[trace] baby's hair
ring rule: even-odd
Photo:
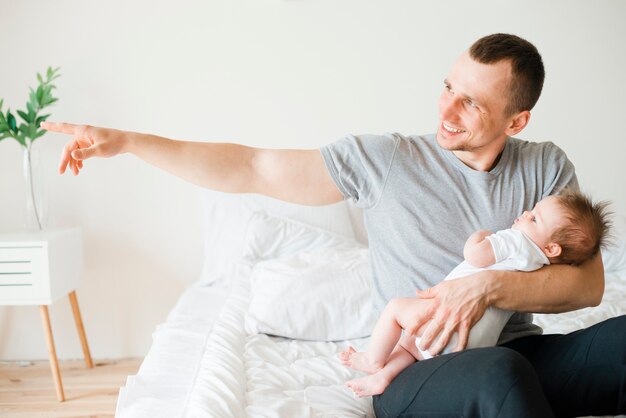
[[[596,255],[600,249],[607,246],[609,239],[609,230],[611,226],[609,206],[609,202],[605,201],[593,203],[589,197],[579,192],[570,189],[566,189],[557,196],[559,203],[566,213],[564,225],[554,232],[550,240],[559,244],[563,250],[560,255],[551,259],[551,263],[580,264]]]

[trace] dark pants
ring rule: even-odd
[[[378,418],[391,417],[504,417],[508,418],[527,417],[537,418],[550,417],[572,417],[588,415],[613,415],[626,413],[626,315],[610,319],[586,329],[563,335],[542,335],[523,337],[499,347],[473,349],[441,356],[414,364],[402,372],[381,395],[374,397],[374,409]]]

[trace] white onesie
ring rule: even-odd
[[[483,268],[474,267],[465,260],[449,273],[445,280],[451,280],[467,276],[485,270],[509,270],[532,271],[550,263],[546,255],[526,235],[519,231],[511,229],[505,229],[497,232],[487,237],[491,244],[494,252],[496,262],[490,266]],[[471,328],[466,349],[473,348],[495,346],[502,330],[513,313],[489,306],[483,317]],[[450,353],[457,346],[458,334],[455,333],[441,354]],[[425,359],[433,357],[429,351],[420,351]],[[421,338],[417,337],[415,343],[417,347]]]

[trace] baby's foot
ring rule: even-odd
[[[348,350],[341,352],[339,356],[341,362],[346,366],[350,366],[350,356],[357,351],[351,346],[349,346]]]
[[[351,347],[347,351],[340,353],[340,359],[344,365],[358,371],[361,371],[370,374],[376,373],[378,371],[384,366],[378,362],[374,361],[369,357],[367,352],[358,352]]]
[[[350,388],[357,397],[362,397],[378,395],[384,392],[384,391],[389,384],[390,383],[379,374],[371,374],[373,375],[366,376],[348,381],[345,385]]]

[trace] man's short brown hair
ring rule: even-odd
[[[554,263],[580,264],[596,255],[602,247],[606,246],[608,242],[611,223],[609,219],[611,214],[608,209],[608,201],[592,203],[591,199],[581,193],[567,190],[557,196],[558,202],[566,213],[563,226],[553,233],[550,240],[559,244],[563,250],[560,255],[550,260]]]
[[[511,79],[509,89],[509,102],[505,110],[506,115],[512,115],[518,112],[532,109],[539,98],[541,93],[545,76],[543,61],[536,47],[526,40],[514,35],[498,33],[486,36],[478,40],[470,47],[469,52],[470,57],[479,63],[492,64],[505,60],[511,63]]]

